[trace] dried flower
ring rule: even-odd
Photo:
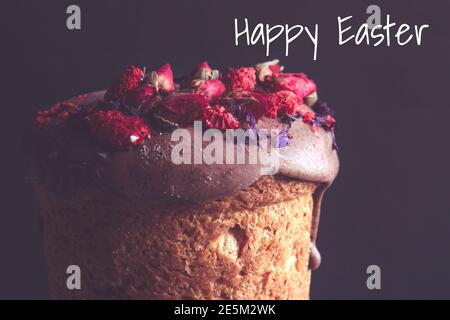
[[[175,91],[175,86],[173,74],[170,64],[165,64],[155,71],[151,72],[148,82],[158,90],[164,93],[170,93],[174,91]]]
[[[119,75],[119,76],[111,86],[106,92],[104,98],[105,101],[122,101],[125,97],[128,92],[135,89],[140,85],[143,80],[144,76],[144,72],[139,68],[132,65]]]
[[[301,100],[316,91],[316,87],[315,83],[311,80],[303,73],[282,73],[278,74],[274,74],[270,75],[265,78],[265,83],[269,89],[273,92],[283,90],[294,92]]]
[[[277,59],[274,60],[262,63],[256,64],[255,67],[257,79],[262,82],[264,82],[266,76],[280,74],[284,68],[278,63],[281,62]]]
[[[161,105],[162,109],[161,112],[160,117],[165,119],[171,122],[178,124],[182,126],[187,126],[192,125],[195,120],[199,120],[202,118],[203,112],[209,105],[207,101],[203,95],[195,93],[175,93],[162,100]]]
[[[221,105],[215,105],[214,107],[208,108],[204,110],[203,115],[203,122],[207,128],[215,128],[221,130],[230,129],[234,129],[239,128],[240,125],[238,120]]]
[[[225,93],[226,89],[224,84],[219,80],[194,80],[192,83],[192,87],[194,88],[196,93],[202,94],[205,97],[208,102],[212,102],[220,97]]]

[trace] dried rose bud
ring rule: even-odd
[[[240,125],[238,120],[221,105],[215,105],[214,107],[205,109],[203,113],[203,122],[207,128],[215,128],[220,130],[233,129],[239,128]]]
[[[198,65],[192,72],[191,75],[191,79],[195,80],[197,79],[201,80],[205,80],[218,79],[219,74],[218,70],[213,70],[209,65],[207,61],[204,61]]]
[[[158,94],[155,88],[149,85],[145,84],[133,90],[128,93],[125,100],[125,104],[133,108],[137,111],[142,113],[142,112],[146,113],[153,108],[158,100]]]
[[[206,99],[209,102],[216,100],[224,94],[226,90],[225,85],[219,80],[195,80],[192,82],[192,86],[196,91],[196,93],[202,94]]]
[[[270,90],[274,92],[276,91],[285,90],[290,91],[294,93],[301,99],[303,99],[309,95],[316,91],[316,87],[315,83],[311,80],[303,73],[281,73],[279,74],[274,74],[270,75],[265,78],[265,82]]]
[[[173,123],[179,124],[181,126],[187,126],[192,125],[195,120],[200,120],[202,117],[203,111],[209,106],[207,101],[203,95],[195,93],[175,93],[165,98],[161,103],[162,110],[161,111],[160,117],[169,121]]]
[[[264,82],[266,76],[279,74],[282,72],[283,68],[279,63],[280,61],[277,59],[274,60],[262,63],[256,64],[255,67],[257,79],[262,82]]]
[[[128,92],[136,88],[140,85],[143,80],[144,76],[144,72],[139,68],[132,65],[119,75],[119,76],[111,86],[106,92],[104,98],[105,101],[122,101],[125,97]]]
[[[243,105],[243,109],[245,112],[249,112],[254,116],[256,120],[259,120],[262,116],[267,115],[275,114],[275,117],[277,112],[277,107],[274,103],[271,95],[264,92],[254,91],[255,92],[245,91],[235,91],[230,94],[230,98]]]
[[[161,91],[165,93],[170,93],[174,91],[175,91],[175,86],[173,74],[170,64],[165,64],[155,71],[151,72],[149,79],[149,83],[155,87],[158,91]]]
[[[227,85],[227,87],[230,91],[235,90],[246,90],[250,91],[254,90],[256,83],[256,73],[254,67],[242,67],[237,69],[231,68],[228,69],[228,72],[225,77],[225,81]]]

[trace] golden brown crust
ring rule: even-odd
[[[94,189],[81,196],[57,196],[49,193],[40,186],[36,186],[43,213],[45,246],[49,264],[49,274],[51,293],[54,298],[73,299],[303,299],[309,298],[310,272],[308,265],[311,242],[310,234],[313,205],[313,193],[317,187],[316,183],[301,182],[280,177],[266,176],[234,196],[198,205],[174,204],[147,208],[140,205],[108,200],[102,192]],[[66,289],[66,267],[72,264],[80,265],[82,275],[82,290],[71,290]]]

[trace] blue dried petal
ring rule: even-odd
[[[248,124],[250,128],[256,128],[256,121],[257,123],[255,116],[250,112],[246,112],[245,116]]]
[[[277,148],[282,148],[287,147],[290,143],[290,139],[288,133],[288,129],[285,129],[281,130],[277,138]]]

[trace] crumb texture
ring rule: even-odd
[[[261,178],[251,186],[232,196],[203,204],[170,204],[155,206],[129,203],[108,198],[98,189],[93,188],[82,195],[57,196],[36,185],[39,200],[42,208],[45,250],[48,258],[49,278],[52,297],[58,299],[308,299],[311,275],[308,266],[311,243],[310,234],[313,206],[313,194],[318,184],[271,176]],[[68,290],[66,286],[66,267],[73,264],[80,266],[82,290]]]

